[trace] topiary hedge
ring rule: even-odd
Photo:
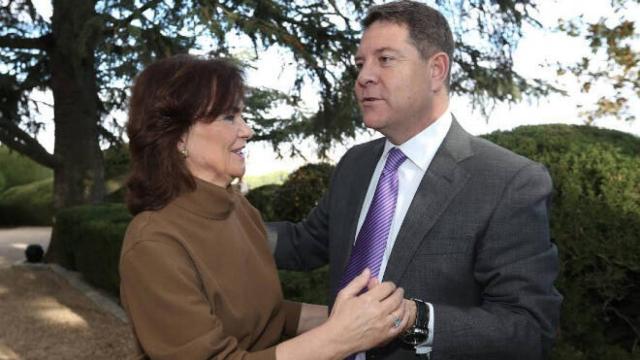
[[[34,225],[44,226],[51,225],[54,213],[52,196],[53,188],[53,178],[43,179],[28,184],[13,186],[0,194],[0,226],[11,226]]]
[[[63,265],[72,270],[76,270],[82,273],[85,279],[94,285],[107,291],[116,296],[119,296],[119,279],[118,266],[121,248],[126,228],[132,217],[123,204],[106,204],[102,205],[88,205],[69,208],[59,211],[56,216],[56,221],[52,236],[57,238],[62,249],[61,253],[66,254]]]
[[[282,185],[276,190],[273,202],[273,210],[276,215],[278,220],[298,221],[303,219],[316,204],[328,186],[335,166],[325,163],[319,163],[317,164],[308,164],[301,167],[290,174]]]
[[[551,234],[559,249],[561,264],[561,273],[556,285],[564,296],[559,339],[554,352],[554,359],[600,359],[615,360],[640,359],[640,138],[624,133],[584,126],[547,125],[522,127],[510,132],[498,132],[485,136],[489,140],[546,165],[554,182],[554,193],[551,217]]]
[[[278,217],[274,210],[274,201],[277,192],[281,187],[281,185],[273,184],[266,184],[268,185],[263,185],[249,191],[246,195],[247,200],[255,207],[260,210],[262,217],[265,221],[275,221]]]
[[[27,184],[53,177],[53,171],[35,162],[29,158],[0,144],[0,164],[2,164],[0,168],[0,178],[4,178],[4,185],[0,184],[0,193],[5,190],[15,186]]]

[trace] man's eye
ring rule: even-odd
[[[355,65],[358,70],[362,69],[363,65],[363,63],[361,62],[356,63]]]
[[[393,59],[393,57],[389,56],[382,56],[379,58],[381,63],[385,64],[390,63]]]

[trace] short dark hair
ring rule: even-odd
[[[427,59],[435,53],[441,51],[447,54],[451,63],[453,59],[454,44],[452,32],[446,19],[439,11],[427,5],[415,1],[405,0],[401,0],[384,4],[372,6],[363,20],[362,25],[366,29],[375,22],[380,21],[385,21],[407,26],[409,31],[410,39],[418,50],[423,58]],[[447,88],[450,80],[451,66],[449,66],[449,72],[447,75]]]
[[[213,122],[219,115],[238,111],[244,96],[243,71],[229,60],[200,58],[192,55],[178,55],[153,62],[137,76],[131,91],[127,128],[131,161],[130,173],[127,182],[127,205],[132,215],[147,210],[157,210],[182,193],[195,189],[195,180],[186,166],[184,157],[178,152],[177,146],[180,139],[195,122]]]

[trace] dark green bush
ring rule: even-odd
[[[0,173],[0,195],[5,190],[6,186],[6,179],[5,175],[1,172]]]
[[[119,294],[119,282],[118,265],[121,247],[126,228],[131,218],[127,210],[123,204],[106,204],[97,206],[86,205],[60,210],[56,216],[56,221],[53,231],[53,235],[60,243],[63,248],[62,252],[66,254],[65,265],[70,269],[80,271],[86,280],[94,285],[107,291],[116,296]]]
[[[127,174],[129,170],[129,166],[130,162],[128,146],[127,144],[121,144],[112,146],[103,152],[105,168],[105,178],[107,179],[120,178]]]
[[[554,359],[600,359],[615,360],[640,359],[640,196],[640,139],[629,134],[583,126],[549,125],[521,127],[511,132],[496,132],[485,137],[490,140],[546,165],[554,181],[554,194],[551,222],[552,237],[559,247],[561,262],[561,273],[556,285],[565,297],[563,305],[559,340],[554,353]]]
[[[318,164],[308,164],[303,166],[291,173],[283,184],[276,192],[273,205],[273,209],[278,220],[298,221],[304,218],[308,213],[317,203],[321,196],[328,187],[331,175],[335,167],[325,163]]]
[[[52,199],[53,183],[52,177],[47,179],[39,180],[28,184],[13,186],[0,194],[0,226],[42,225],[40,226],[51,225],[54,212]]]
[[[263,185],[249,191],[246,195],[246,197],[250,203],[260,211],[265,222],[266,221],[273,221],[278,218],[274,211],[274,201],[275,195],[278,190],[281,186],[274,184],[269,184],[267,185]]]

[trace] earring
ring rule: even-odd
[[[189,155],[189,153],[187,149],[185,148],[187,147],[182,147],[184,148],[180,148],[179,151],[184,158],[187,158]]]

